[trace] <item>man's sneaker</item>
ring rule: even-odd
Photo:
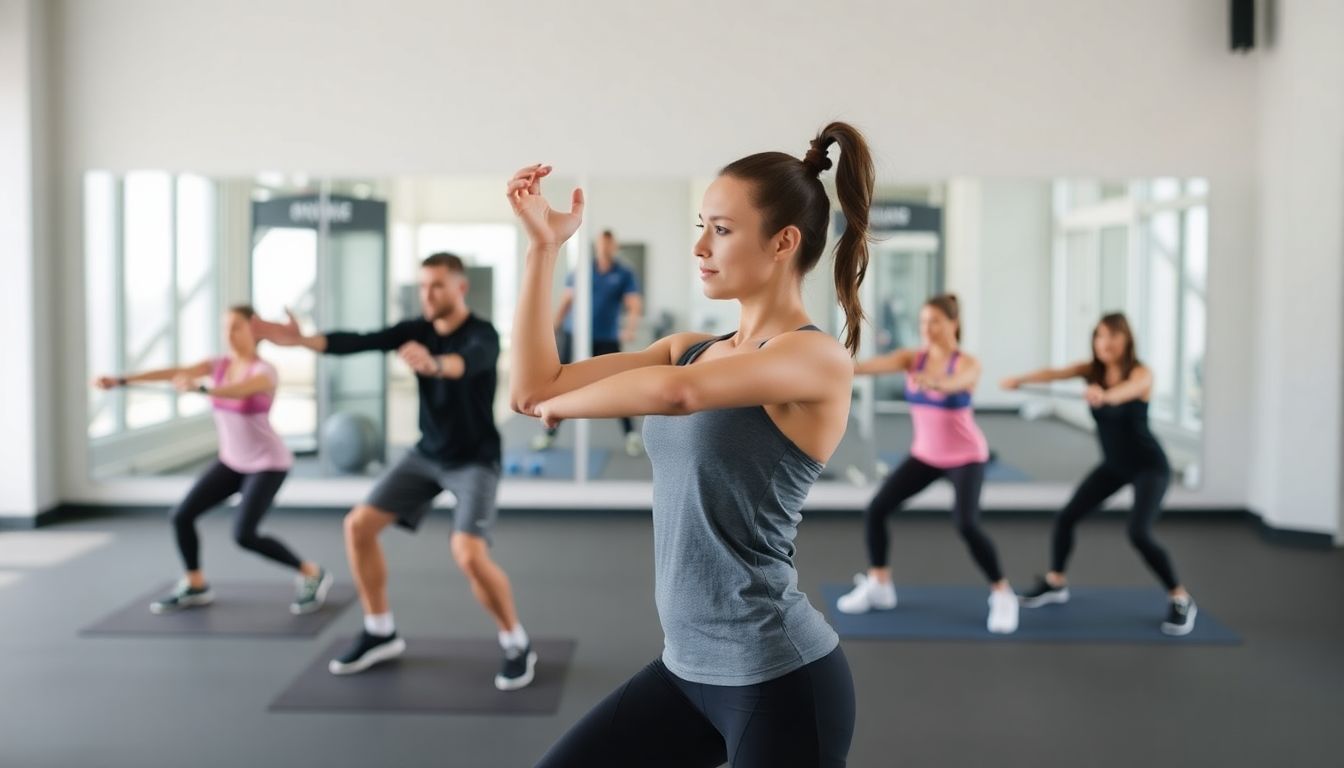
[[[638,432],[633,431],[626,434],[625,442],[625,451],[628,456],[633,457],[638,457],[642,455],[644,451],[643,442],[641,436]]]
[[[1166,619],[1161,626],[1161,631],[1165,634],[1173,636],[1183,636],[1188,634],[1194,629],[1197,612],[1197,608],[1192,598],[1175,598],[1170,601],[1168,614]]]
[[[534,437],[531,442],[531,447],[533,451],[544,451],[550,449],[556,441],[556,435],[548,431]]]
[[[187,580],[183,579],[176,586],[172,594],[164,598],[157,600],[150,605],[151,612],[155,614],[167,614],[191,608],[206,606],[213,602],[213,594],[208,584],[198,588],[191,586]]]
[[[897,606],[897,596],[893,583],[880,583],[866,574],[860,573],[854,577],[855,588],[837,600],[837,609],[846,614],[860,614],[875,610],[890,610]]]
[[[1036,585],[1030,590],[1019,595],[1019,601],[1022,607],[1033,608],[1039,607],[1049,604],[1060,604],[1067,603],[1070,598],[1070,594],[1067,585],[1057,588],[1053,586],[1043,577],[1038,577]]]
[[[311,578],[300,575],[296,580],[296,598],[290,605],[290,612],[295,615],[300,615],[314,612],[321,608],[334,581],[330,573],[324,569],[319,569],[317,576]]]
[[[987,628],[989,632],[997,634],[1011,634],[1017,630],[1019,622],[1019,606],[1018,597],[1009,589],[992,590],[989,599],[989,612],[987,620]]]
[[[329,662],[329,671],[335,675],[348,675],[362,672],[379,663],[393,659],[401,655],[406,649],[405,641],[395,631],[389,636],[380,636],[371,634],[363,630],[360,635],[344,655]]]
[[[511,691],[520,689],[530,684],[533,680],[537,656],[529,644],[525,649],[509,649],[505,650],[500,672],[495,677],[495,687],[501,691]]]

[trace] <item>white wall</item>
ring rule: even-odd
[[[69,267],[79,262],[78,177],[86,168],[166,167],[226,175],[276,168],[354,175],[481,173],[504,177],[520,164],[545,159],[564,172],[628,176],[703,175],[744,153],[774,148],[800,153],[819,124],[839,115],[863,127],[875,146],[882,178],[1205,175],[1211,182],[1211,285],[1206,475],[1201,492],[1173,494],[1173,504],[1246,504],[1251,463],[1251,380],[1244,368],[1246,339],[1256,336],[1251,272],[1256,241],[1257,58],[1229,54],[1225,1],[1109,0],[837,2],[823,6],[690,0],[670,6],[593,0],[580,12],[565,3],[544,7],[513,1],[461,5],[422,0],[353,3],[241,1],[227,4],[162,0],[67,0],[53,4],[61,227],[58,262]],[[70,319],[61,373],[66,389],[48,405],[81,401],[79,324]],[[76,457],[63,479],[66,497],[115,495],[118,489],[89,487]],[[82,412],[69,408],[62,425],[63,453],[82,451]],[[1057,503],[1069,490],[1045,487],[1032,503]],[[61,301],[77,300],[83,286],[70,285]],[[504,56],[524,41],[527,55]],[[181,487],[166,482],[165,498]]]
[[[1341,534],[1340,474],[1344,451],[1341,446],[1344,344],[1344,131],[1344,4],[1330,0],[1298,0],[1277,3],[1275,33],[1269,48],[1261,52],[1260,91],[1263,107],[1260,114],[1260,258],[1256,275],[1257,353],[1247,359],[1256,386],[1252,502],[1275,527]]]
[[[50,293],[50,261],[40,256],[51,252],[49,208],[51,189],[48,183],[46,10],[42,3],[29,0],[0,0],[0,275],[0,328],[4,328],[6,370],[0,381],[0,435],[0,517],[31,518],[57,503],[53,446],[55,402],[36,409],[30,405],[52,392],[52,318],[56,312],[45,299]]]

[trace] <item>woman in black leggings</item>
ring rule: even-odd
[[[1129,539],[1170,594],[1169,612],[1160,629],[1168,635],[1186,635],[1193,629],[1197,611],[1194,601],[1179,581],[1167,551],[1153,539],[1152,528],[1161,511],[1161,502],[1172,474],[1165,454],[1148,425],[1148,405],[1153,383],[1152,372],[1138,361],[1130,326],[1122,313],[1104,315],[1093,332],[1093,360],[1057,369],[1044,369],[1002,381],[1003,388],[1016,389],[1025,383],[1042,383],[1081,376],[1088,384],[1085,397],[1095,420],[1104,460],[1083,481],[1057,518],[1052,536],[1052,567],[1033,589],[1021,595],[1022,606],[1030,608],[1069,601],[1069,593],[1064,572],[1073,546],[1075,529],[1079,521],[1127,484],[1134,487],[1134,507],[1130,514],[1127,529]]]
[[[713,768],[728,762],[735,768],[843,768],[856,719],[853,680],[837,635],[798,587],[795,540],[809,491],[842,438],[849,415],[853,365],[862,319],[858,290],[868,262],[867,232],[874,171],[866,140],[850,125],[832,122],[817,133],[803,159],[776,151],[751,155],[727,165],[704,193],[700,215],[703,228],[693,250],[707,298],[738,302],[739,328],[719,337],[684,332],[661,339],[642,351],[605,355],[562,366],[551,331],[550,295],[561,246],[579,227],[584,196],[576,189],[568,213],[551,209],[540,193],[549,165],[522,168],[507,187],[510,202],[529,238],[513,332],[511,398],[515,410],[537,417],[548,427],[566,419],[640,416],[653,471],[654,598],[663,632],[663,653],[595,706],[540,759],[541,768]],[[823,254],[832,207],[820,174],[833,166],[827,152],[833,144],[841,148],[834,185],[846,225],[834,251],[835,286],[846,320],[844,346],[809,322],[801,283]]]
[[[176,541],[187,574],[172,593],[150,605],[153,613],[167,613],[210,604],[214,598],[201,568],[195,520],[234,494],[242,494],[232,533],[238,545],[297,572],[296,596],[289,609],[298,615],[317,610],[323,603],[333,580],[329,573],[314,563],[302,560],[280,541],[260,533],[258,528],[293,463],[293,456],[268,421],[277,381],[276,369],[256,355],[257,343],[249,324],[255,312],[247,305],[231,307],[223,319],[230,354],[183,367],[162,369],[116,377],[102,376],[94,383],[104,390],[139,382],[172,381],[181,392],[198,392],[211,398],[220,445],[218,458],[206,469],[171,515]],[[208,377],[210,384],[197,384],[202,377]]]
[[[897,606],[897,597],[888,560],[887,516],[938,479],[946,477],[954,488],[953,518],[958,532],[991,588],[986,628],[997,635],[1015,632],[1018,625],[1018,601],[1003,573],[995,547],[979,524],[981,490],[989,457],[988,443],[973,417],[972,394],[982,371],[978,360],[960,351],[959,303],[952,293],[931,297],[920,310],[921,349],[902,349],[856,365],[856,374],[905,373],[905,395],[915,432],[909,457],[886,478],[865,512],[865,538],[869,559],[869,571],[855,575],[855,588],[837,601],[837,610],[854,615]]]

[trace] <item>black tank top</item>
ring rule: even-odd
[[[1104,463],[1110,467],[1125,473],[1135,473],[1147,469],[1165,469],[1169,467],[1166,455],[1148,425],[1148,402],[1136,399],[1117,405],[1108,405],[1092,409],[1102,450]]]

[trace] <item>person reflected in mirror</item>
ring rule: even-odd
[[[602,232],[596,242],[591,274],[591,344],[593,357],[621,352],[623,346],[634,342],[643,312],[643,303],[637,278],[632,268],[617,259],[619,244],[613,231],[609,229]],[[573,307],[575,274],[571,272],[566,278],[565,288],[556,313],[555,326],[560,335],[559,348],[562,364],[573,361]],[[636,458],[643,453],[642,439],[630,417],[620,417],[626,454]],[[532,448],[539,451],[550,449],[556,442],[559,426],[546,429],[532,441]]]

